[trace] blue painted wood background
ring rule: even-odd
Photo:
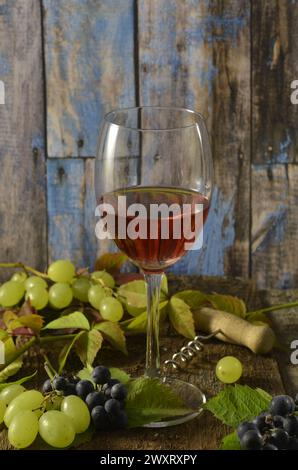
[[[0,105],[0,251],[2,260],[23,260],[43,269],[50,260],[68,256],[79,266],[92,266],[98,254],[108,249],[105,243],[98,244],[95,237],[93,166],[97,138],[104,114],[112,108],[139,105],[167,105],[186,106],[199,111],[205,116],[211,137],[215,166],[215,190],[209,217],[206,225],[204,247],[199,253],[192,252],[172,269],[177,272],[253,277],[260,287],[290,287],[298,285],[297,245],[298,241],[298,194],[297,190],[298,108],[290,103],[291,81],[297,79],[298,61],[298,2],[291,0],[88,0],[0,0],[0,79],[5,85],[5,103]]]

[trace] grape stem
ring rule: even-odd
[[[276,305],[264,308],[259,309],[255,311],[250,311],[246,314],[248,315],[251,315],[259,313],[269,313],[274,311],[279,310],[296,307],[298,306],[298,301],[294,301],[288,303]]]
[[[20,262],[16,263],[0,263],[0,268],[20,268],[24,270],[27,274],[29,272],[38,276],[46,279],[50,279],[48,275],[37,270]]]

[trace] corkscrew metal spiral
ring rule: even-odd
[[[221,330],[217,330],[211,334],[207,335],[197,335],[194,339],[190,341],[177,352],[173,354],[171,359],[164,361],[163,368],[166,369],[171,369],[176,371],[187,365],[198,353],[203,351],[204,347],[203,342],[207,341],[213,338],[221,332]]]

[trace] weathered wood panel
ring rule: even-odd
[[[252,174],[252,273],[257,282],[259,287],[268,287],[287,288],[298,285],[297,247],[298,241],[298,166],[293,164],[276,164],[272,166],[264,165],[253,166]]]
[[[252,193],[252,245],[251,249],[252,263],[252,276],[257,279],[259,286],[286,288],[297,286],[298,278],[298,267],[295,255],[298,238],[297,184],[298,170],[292,163],[297,162],[298,148],[298,106],[291,103],[291,82],[297,78],[298,64],[298,34],[297,30],[298,12],[298,3],[285,0],[266,1],[260,2],[252,2],[252,45],[253,49],[252,74],[252,158],[253,165],[251,177]]]
[[[74,263],[79,267],[92,267],[96,259],[97,242],[94,230],[95,230],[96,219],[94,213],[96,204],[95,199],[93,178],[94,164],[94,159],[78,159],[48,159],[47,164],[48,192],[48,219],[49,261],[62,258],[71,258]]]
[[[81,156],[95,156],[97,139],[104,114],[115,107],[133,106],[135,102],[134,75],[134,29],[133,0],[104,0],[97,2],[93,0],[69,0],[65,1],[43,0],[44,12],[46,76],[48,151],[49,157]]]
[[[177,271],[190,273],[247,275],[249,268],[249,205],[250,139],[250,2],[246,0],[210,1],[188,0],[181,2],[173,0],[153,0],[149,2],[142,0],[138,2],[139,64],[140,103],[146,105],[164,105],[185,106],[201,112],[206,118],[211,135],[215,169],[215,187],[212,207],[205,229],[205,241],[203,249],[199,252],[192,252],[173,268]]]
[[[0,257],[1,261],[22,261],[37,267],[44,268],[46,261],[46,215],[45,192],[45,169],[43,81],[41,18],[40,3],[35,0],[9,0],[0,2],[0,77],[5,86],[5,104],[0,104],[0,159],[1,163],[0,182],[1,193],[0,202],[0,227],[1,249]]]
[[[285,163],[298,161],[298,106],[291,103],[290,98],[292,91],[291,82],[298,78],[298,2],[287,0],[265,0],[252,2],[252,45],[253,49],[252,60],[252,98],[253,106],[252,110],[253,130],[253,163]]]

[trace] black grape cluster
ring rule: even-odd
[[[287,395],[281,395],[274,397],[271,401],[270,406],[268,411],[262,413],[253,420],[249,422],[244,422],[239,425],[237,429],[237,434],[240,441],[241,447],[244,450],[298,450],[298,416],[294,414],[298,407],[298,393],[295,400]]]
[[[109,369],[101,365],[94,368],[91,375],[93,382],[86,380],[81,380],[76,377],[70,377],[56,376],[52,381],[49,379],[45,381],[42,388],[44,393],[49,393],[54,390],[59,392],[65,396],[76,395],[86,402],[90,412],[92,421],[96,430],[121,429],[127,427],[127,415],[125,411],[125,401],[127,394],[126,386],[116,379],[112,378]]]

